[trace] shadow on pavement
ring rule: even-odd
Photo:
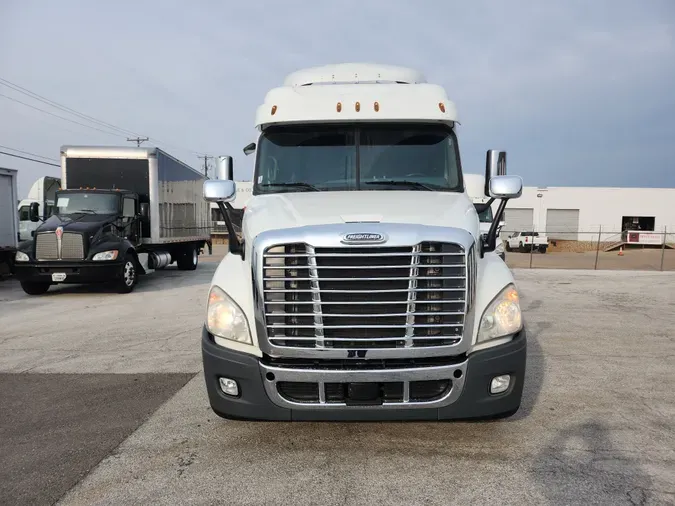
[[[156,409],[189,381],[194,374],[0,374],[0,504],[31,505],[53,504],[148,418]]]
[[[609,437],[609,428],[596,420],[586,423],[574,425],[558,432],[551,442],[541,450],[535,458],[530,471],[540,485],[541,489],[551,504],[602,504],[615,505],[624,504],[641,505],[650,503],[652,480],[642,469],[637,459],[614,448]]]

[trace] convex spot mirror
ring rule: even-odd
[[[491,178],[489,186],[489,196],[498,199],[513,199],[518,198],[522,195],[523,182],[521,176],[496,176]]]
[[[229,180],[205,180],[203,187],[203,199],[209,202],[230,202],[235,200],[236,196],[236,182]]]

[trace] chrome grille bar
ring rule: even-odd
[[[303,243],[275,245],[263,250],[261,275],[263,306],[262,314],[268,342],[274,346],[292,349],[308,348],[323,349],[339,348],[362,349],[435,348],[454,345],[461,341],[464,330],[468,296],[473,297],[475,277],[473,248],[467,248],[455,243],[422,242],[411,246],[317,247]]]

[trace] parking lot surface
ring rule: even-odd
[[[167,376],[166,401],[148,386],[148,415],[139,415],[142,424],[110,451],[103,443],[91,443],[105,454],[97,465],[89,462],[86,477],[81,466],[76,484],[60,497],[60,504],[228,504],[239,505],[286,504],[391,504],[675,504],[675,273],[614,271],[516,270],[528,332],[528,368],[523,406],[514,417],[496,422],[454,423],[277,423],[225,421],[215,416],[209,408],[201,370],[199,342],[208,285],[217,263],[205,261],[194,273],[169,269],[142,280],[134,293],[123,295],[88,287],[59,287],[43,297],[27,297],[13,281],[0,282],[0,373],[0,390],[16,385],[17,377],[40,377],[47,381],[64,373],[87,376],[157,374],[183,373],[191,378],[182,388],[175,376]],[[42,461],[68,460],[62,446],[22,458],[27,467],[33,457]],[[85,413],[60,435],[74,445],[89,420]],[[11,417],[3,417],[0,432],[12,439],[17,430]],[[94,411],[103,400],[83,389],[80,393]],[[5,467],[18,458],[1,451],[0,464]],[[64,467],[43,465],[56,481]],[[114,406],[120,412],[133,402],[117,397]],[[15,440],[10,445],[13,452],[25,451]],[[8,480],[21,480],[21,473],[9,473]],[[36,394],[26,391],[26,403]],[[112,411],[110,425],[119,419]]]

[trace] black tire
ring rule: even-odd
[[[547,247],[545,246],[539,246],[539,252],[543,254],[545,254],[547,249]]]
[[[506,252],[511,252],[512,250],[508,242],[505,243],[505,248]]]
[[[118,293],[128,293],[132,292],[138,281],[138,274],[139,276],[138,266],[133,255],[127,254],[125,257],[124,262],[121,269],[120,278],[117,282]]]
[[[524,253],[526,252],[526,249],[524,245],[522,244],[524,243],[520,243],[519,246],[519,252]]]
[[[22,288],[26,294],[31,295],[41,295],[47,292],[52,284],[48,283],[33,282],[21,281],[20,283]]]
[[[198,263],[198,250],[196,245],[187,245],[182,251],[180,255],[177,259],[177,265],[178,269],[183,270],[196,270]]]

